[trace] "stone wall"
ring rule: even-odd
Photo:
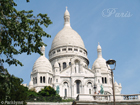
[[[57,103],[49,102],[27,102],[27,105],[72,105],[72,102],[60,102],[62,103],[56,102]]]
[[[77,101],[72,104],[73,105],[114,105],[114,103],[112,102],[99,102],[87,101],[83,102],[85,101]],[[120,102],[116,102],[116,105],[140,105],[140,101],[122,101]]]
[[[27,105],[114,105],[113,102],[97,102],[93,101],[95,102],[91,101],[77,101],[73,102],[63,102],[59,103],[47,102],[27,102]],[[122,101],[120,102],[116,102],[116,105],[140,105],[140,101]]]

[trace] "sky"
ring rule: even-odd
[[[53,23],[48,28],[42,27],[47,33],[51,35],[51,38],[47,38],[43,37],[43,42],[47,45],[45,55],[49,60],[48,53],[51,47],[52,42],[56,34],[63,28],[64,24],[64,20],[63,16],[67,6],[70,13],[70,19],[71,27],[80,35],[83,40],[88,53],[88,58],[90,62],[89,67],[91,68],[94,62],[97,58],[97,46],[99,41],[102,48],[102,52],[103,58],[107,60],[112,59],[116,60],[116,69],[112,72],[114,72],[114,79],[119,83],[121,83],[122,87],[122,94],[136,94],[140,93],[140,60],[139,62],[140,56],[140,34],[139,36],[140,30],[140,1],[138,0],[132,1],[134,0],[116,0],[118,1],[112,0],[32,0],[28,3],[24,0],[14,0],[17,4],[16,8],[18,11],[23,10],[34,10],[33,14],[36,15],[40,13],[47,14],[50,18]],[[25,52],[24,54],[13,56],[22,62],[24,66],[23,67],[19,66],[10,66],[4,63],[4,67],[8,69],[9,73],[23,79],[25,83],[29,84],[30,80],[30,74],[32,70],[34,63],[40,55],[35,53],[28,55]]]

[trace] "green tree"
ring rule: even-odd
[[[2,101],[6,102],[4,101],[23,101],[23,104],[26,105],[25,99],[26,101],[27,97],[28,88],[23,86],[23,85],[20,84],[24,81],[20,78],[18,78],[13,75],[10,75],[7,71],[6,69],[0,69],[3,70],[0,74],[0,81],[1,79],[0,84],[0,102]]]
[[[54,90],[55,89],[50,86],[45,86],[43,90],[42,88],[42,90],[38,92],[38,96],[37,101],[41,101],[52,102],[61,102],[62,100],[63,99],[59,96],[61,95],[58,95],[56,91]]]
[[[36,91],[32,89],[29,89],[27,94],[29,99],[31,97],[32,98],[33,97],[37,97],[38,95]]]
[[[13,55],[19,55],[17,54],[27,53],[27,55],[28,55],[34,52],[35,53],[37,53],[42,54],[39,48],[40,47],[43,45],[47,46],[46,44],[42,42],[42,37],[52,37],[44,31],[41,27],[42,25],[46,27],[46,28],[52,23],[47,14],[42,14],[40,13],[36,16],[35,17],[32,13],[34,12],[31,10],[27,11],[23,10],[21,11],[17,11],[14,7],[18,5],[12,0],[0,0],[0,54],[5,55],[6,57],[6,59],[2,59],[3,64],[5,62],[11,65],[13,64],[17,66],[18,64],[22,66],[24,65],[18,60],[13,57]],[[27,0],[28,3],[29,0]]]
[[[39,48],[40,47],[43,45],[47,46],[46,44],[42,42],[42,37],[52,37],[44,31],[41,27],[42,25],[46,27],[46,28],[52,23],[47,14],[42,14],[40,13],[36,16],[33,15],[33,11],[31,10],[27,11],[23,10],[21,11],[17,11],[14,7],[18,5],[13,1],[15,0],[0,0],[0,55],[7,57],[4,59],[0,59],[0,100],[4,101],[5,100],[20,100],[25,101],[25,100],[27,97],[27,90],[29,90],[20,84],[24,81],[23,80],[14,76],[9,74],[6,68],[5,70],[2,64],[1,66],[2,63],[7,63],[10,65],[19,65],[23,66],[23,64],[18,60],[13,57],[13,55],[19,55],[17,54],[27,53],[27,55],[31,54],[32,53],[37,53],[42,54]],[[25,0],[28,2],[29,2],[29,0]]]
[[[38,95],[43,96],[56,96],[56,91],[54,90],[55,89],[49,86],[45,86],[43,90],[42,88],[42,90],[38,92]]]

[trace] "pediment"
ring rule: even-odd
[[[87,77],[94,77],[94,72],[92,70],[85,68],[83,68],[83,72],[86,78]]]
[[[60,76],[70,76],[71,71],[71,67],[67,67],[69,68],[66,68],[62,71],[60,72]]]

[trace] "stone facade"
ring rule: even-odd
[[[45,56],[45,46],[41,47],[41,50],[43,54],[44,55],[40,56],[34,64],[33,69],[31,75],[31,80],[29,84],[29,88],[35,88],[37,92],[41,90],[44,86],[52,86],[55,90],[57,86],[59,90],[59,95],[64,98],[76,98],[78,94],[100,94],[101,86],[101,84],[104,90],[104,94],[112,94],[111,73],[106,66],[106,61],[102,56],[102,50],[100,44],[98,44],[97,48],[97,52],[98,56],[94,63],[93,64],[92,69],[88,68],[89,62],[87,55],[87,51],[84,44],[83,40],[77,32],[71,28],[70,23],[70,15],[67,9],[66,10],[64,16],[64,26],[62,30],[56,35],[52,43],[51,50],[50,48],[49,55],[49,61]],[[121,92],[121,85],[116,82],[115,83],[115,88],[116,94],[120,94]]]

